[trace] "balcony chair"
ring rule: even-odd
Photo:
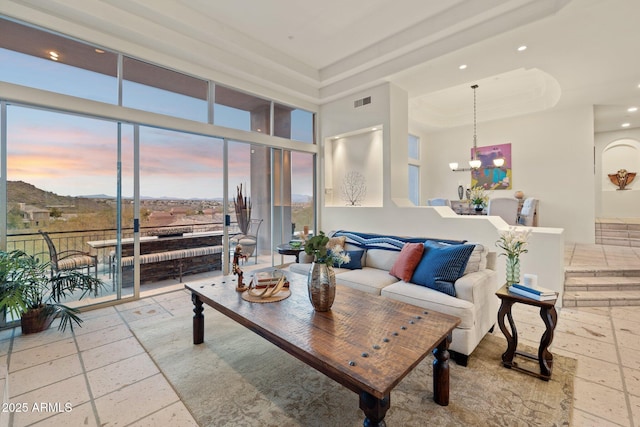
[[[487,208],[487,215],[499,216],[510,225],[517,225],[518,211],[519,202],[518,199],[512,198],[493,198],[489,200]]]
[[[451,203],[449,199],[441,198],[433,198],[427,200],[427,205],[430,206],[446,206],[451,207]]]
[[[97,264],[98,266],[97,256],[93,255],[89,253],[75,250],[69,250],[61,252],[57,251],[55,246],[47,232],[37,231],[42,235],[48,247],[51,264],[51,272],[52,276],[60,271],[81,270],[87,269],[87,274],[91,274],[91,268],[94,267],[94,276],[97,277]]]
[[[255,262],[257,265],[258,247],[257,248],[258,240],[258,235],[260,227],[264,219],[251,219],[249,228],[246,235],[241,233],[235,236],[230,239],[232,244],[240,244],[243,249],[243,253],[249,257],[254,256]]]
[[[528,198],[524,200],[522,208],[519,217],[518,221],[520,225],[529,226],[533,226],[537,225],[534,219],[536,214],[538,200],[534,198]]]

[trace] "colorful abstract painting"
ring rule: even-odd
[[[506,144],[500,144],[481,147],[477,147],[477,158],[482,161],[482,165],[479,169],[471,171],[471,176],[472,187],[479,186],[489,190],[508,190],[512,188],[511,142]],[[503,166],[499,167],[494,166],[493,160],[497,158],[504,158],[504,162]]]

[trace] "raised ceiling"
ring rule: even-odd
[[[548,109],[584,105],[595,106],[595,131],[620,129],[622,120],[640,128],[640,118],[626,111],[630,105],[640,105],[640,60],[637,54],[640,37],[640,2],[633,0],[330,0],[245,0],[223,1],[197,0],[2,0],[0,13],[143,58],[227,84],[282,93],[312,103],[321,104],[385,82],[392,82],[409,93],[411,119],[431,130],[470,122],[472,103],[471,84],[478,83],[478,120],[483,121]],[[528,45],[523,53],[516,50],[519,45]],[[462,64],[468,65],[464,71],[457,68]]]

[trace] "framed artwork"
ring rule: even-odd
[[[472,187],[479,186],[489,190],[507,190],[512,189],[512,170],[511,143],[502,144],[479,147],[476,149],[477,157],[482,163],[481,167],[476,170],[471,170],[471,181]],[[494,165],[493,160],[498,158],[504,158],[504,163],[500,168]]]

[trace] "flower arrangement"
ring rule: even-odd
[[[529,237],[531,233],[531,229],[519,229],[512,226],[506,231],[500,232],[500,237],[496,243],[496,246],[504,250],[506,252],[499,254],[507,256],[510,259],[517,258],[522,254],[528,252],[527,246]]]
[[[329,242],[329,237],[324,234],[321,230],[319,234],[307,239],[304,249],[306,254],[313,255],[316,263],[323,263],[333,267],[334,264],[341,265],[350,262],[350,257],[344,250],[341,245],[337,245],[330,249],[326,246]]]
[[[480,206],[483,207],[487,205],[489,199],[489,195],[483,187],[476,186],[471,189],[469,198],[472,204],[476,206]]]
[[[527,244],[528,239],[531,232],[529,229],[518,229],[515,227],[510,227],[508,230],[500,233],[500,237],[496,243],[496,246],[504,250],[506,252],[499,254],[507,256],[506,267],[506,281],[507,287],[520,282],[520,263],[519,256],[524,253],[528,253]]]

